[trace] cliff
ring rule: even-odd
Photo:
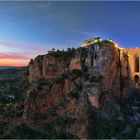
[[[96,120],[93,113],[93,110],[100,108],[104,102],[104,101],[109,100],[109,101],[114,100],[113,104],[115,108],[119,111],[118,102],[120,95],[120,69],[119,48],[115,47],[115,43],[103,41],[102,43],[95,43],[89,47],[85,48],[72,49],[65,52],[63,51],[52,52],[48,54],[36,57],[34,60],[31,60],[28,66],[28,80],[30,84],[25,102],[24,113],[23,115],[24,119],[28,125],[36,128],[40,128],[40,131],[46,131],[39,127],[45,124],[47,126],[51,124],[56,126],[54,129],[56,133],[67,133],[72,136],[79,138],[91,138],[93,133],[90,132],[94,130],[93,124]],[[110,113],[106,113],[106,117],[111,117],[112,114]]]

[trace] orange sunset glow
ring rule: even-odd
[[[43,54],[47,49],[40,45],[32,44],[28,43],[26,44],[22,42],[18,43],[13,41],[0,41],[0,66],[27,66],[30,59],[35,57],[35,56],[39,54]]]
[[[27,66],[27,65],[29,61],[30,60],[25,60],[15,59],[11,59],[5,58],[7,59],[0,59],[0,66],[16,66],[20,67],[23,66]]]

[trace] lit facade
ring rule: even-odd
[[[120,48],[119,45],[111,40],[107,40],[103,41],[99,38],[92,38],[94,39],[87,40],[83,43],[82,47],[86,47],[85,48],[92,46],[96,46],[96,44],[104,43],[105,41],[115,44],[113,46],[117,49],[115,50],[119,50],[120,54],[120,74],[122,77],[129,78],[132,82],[133,80],[133,83],[137,85],[139,84],[140,86],[140,48],[134,48],[128,49],[124,48]],[[104,49],[105,53],[106,55],[108,50],[108,49]],[[100,54],[101,49],[99,49],[97,52]],[[104,46],[104,45],[100,48],[106,48]],[[101,59],[97,60],[100,61],[100,60]],[[109,47],[109,43],[108,44]],[[117,51],[116,52],[117,54]]]

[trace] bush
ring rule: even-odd
[[[73,80],[82,76],[82,71],[78,69],[74,69],[69,75],[71,77],[68,77],[72,80]]]
[[[63,77],[59,77],[55,79],[54,82],[54,83],[59,84],[63,83],[64,80]]]
[[[137,129],[136,138],[139,139],[140,139],[140,128]]]
[[[89,80],[89,74],[88,73],[84,73],[83,76],[85,81]]]
[[[87,72],[88,71],[88,67],[85,65],[83,65],[82,68],[82,72]]]
[[[70,139],[77,138],[71,134],[67,132],[66,131],[66,127],[70,125],[74,122],[74,119],[73,119],[69,117],[65,116],[66,117],[59,117],[52,122],[51,122],[47,124],[46,124],[39,129],[43,132],[44,135],[45,133],[45,138],[50,139],[67,139],[65,138]]]
[[[28,139],[33,138],[31,139],[38,138],[42,138],[45,136],[39,132],[36,131],[31,129],[24,124],[18,125],[18,126],[10,124],[3,124],[5,125],[1,124],[0,125],[4,126],[3,127],[3,128],[1,132],[2,132],[0,136],[1,139],[12,139],[10,138],[15,139]]]
[[[79,98],[79,94],[81,93],[78,93],[82,90],[83,86],[82,87],[82,82],[80,80],[74,83],[75,86],[74,89],[70,92],[69,96],[72,98],[78,99]]]
[[[72,72],[73,74],[77,76],[81,76],[82,74],[81,70],[77,69],[74,69]]]
[[[76,50],[75,48],[70,49],[72,50],[66,51],[59,51],[48,54],[49,55],[53,56],[54,58],[63,60],[67,60],[75,56]]]
[[[80,80],[74,83],[77,90],[78,91],[82,90],[83,86],[82,87],[82,82]]]
[[[71,91],[73,92],[69,92],[71,93],[69,94],[71,98],[73,98],[78,99],[79,97],[79,95],[77,91]]]
[[[93,82],[98,83],[100,79],[100,78],[96,76],[92,76],[90,79],[91,84]]]
[[[87,53],[86,52],[86,48],[81,48],[82,50],[82,59],[81,60],[83,66],[84,64],[86,59]]]

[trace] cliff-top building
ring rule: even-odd
[[[130,78],[133,82],[133,85],[134,83],[137,87],[139,85],[140,73],[140,48],[120,48],[118,44],[115,42],[111,40],[102,40],[100,37],[94,38],[84,41],[84,42],[82,46],[82,47],[86,48],[89,47],[94,46],[95,55],[98,50],[98,56],[99,54],[101,58],[104,52],[104,54],[105,55],[106,52],[107,54],[106,50],[102,51],[100,49],[96,49],[100,46],[101,43],[102,45],[102,42],[108,42],[113,43],[116,48],[118,48],[120,57],[121,75],[122,76],[126,78]]]
[[[134,48],[132,49],[126,49],[125,52],[126,53],[128,54],[128,59],[130,70],[130,75],[132,79],[136,82],[139,81],[140,73],[140,48]]]

